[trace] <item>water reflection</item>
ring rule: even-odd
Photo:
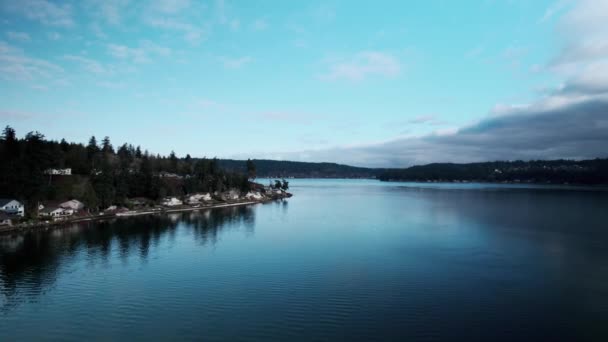
[[[0,235],[0,309],[4,311],[19,304],[19,300],[35,301],[37,296],[53,287],[61,268],[70,264],[83,253],[88,263],[102,262],[108,265],[114,248],[117,252],[119,257],[125,265],[132,256],[137,256],[141,263],[147,263],[152,248],[157,248],[163,238],[173,242],[178,231],[192,235],[199,246],[216,245],[223,230],[243,229],[247,235],[253,235],[255,231],[255,210],[247,205],[209,210],[133,217],[94,222],[79,223],[46,231],[33,231],[22,233]]]

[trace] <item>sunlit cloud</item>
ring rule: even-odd
[[[388,77],[394,77],[400,74],[402,67],[398,59],[394,56],[388,53],[373,51],[362,51],[348,58],[340,59],[330,62],[327,71],[319,76],[320,80],[333,81],[343,80],[352,81],[361,81],[369,77],[375,76]]]

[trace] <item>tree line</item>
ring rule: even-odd
[[[7,126],[0,137],[0,197],[15,198],[26,203],[26,210],[31,211],[41,201],[58,199],[77,198],[84,202],[89,208],[100,209],[116,204],[121,205],[126,204],[128,198],[143,197],[155,200],[168,196],[177,196],[198,192],[220,192],[233,189],[247,192],[250,188],[249,176],[255,177],[255,166],[250,164],[246,172],[232,172],[221,169],[217,158],[194,159],[189,154],[184,157],[179,157],[172,151],[169,156],[154,155],[134,145],[126,143],[115,148],[108,137],[104,137],[99,143],[94,135],[87,144],[69,143],[64,139],[60,141],[48,140],[38,131],[27,133],[24,138],[18,138],[14,129]],[[46,174],[45,170],[71,167],[73,176],[59,176]]]
[[[603,159],[599,159],[577,161],[569,160],[503,161],[461,164],[447,163],[437,163],[401,169],[395,169],[387,170],[378,176],[379,180],[388,181],[459,181],[506,182],[510,182],[570,184],[608,184],[608,159]]]

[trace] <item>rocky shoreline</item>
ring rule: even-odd
[[[284,192],[283,193],[257,199],[246,199],[230,200],[211,204],[189,205],[184,205],[173,207],[161,207],[145,208],[108,214],[101,213],[97,215],[93,214],[60,220],[52,221],[41,221],[24,223],[0,227],[0,234],[5,233],[11,233],[39,229],[47,229],[58,228],[70,224],[82,222],[98,221],[102,220],[147,215],[160,215],[179,212],[185,212],[206,210],[211,209],[267,203],[292,197],[292,193]]]

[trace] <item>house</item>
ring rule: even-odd
[[[0,211],[5,213],[6,215],[13,216],[18,216],[23,217],[24,215],[24,205],[20,202],[14,199],[0,199]]]
[[[193,194],[187,197],[186,202],[189,204],[200,204],[200,202],[205,201],[211,201],[212,199],[211,195],[208,193],[204,194]]]
[[[248,192],[245,196],[245,198],[252,200],[259,200],[263,199],[263,195],[261,193],[257,192],[253,191],[255,192]]]
[[[184,203],[180,200],[174,197],[168,197],[164,199],[163,199],[161,203],[162,205],[167,206],[178,206],[183,204]]]
[[[66,209],[71,209],[75,211],[81,210],[84,209],[84,204],[81,202],[75,199],[73,199],[59,204],[59,207]]]
[[[149,199],[142,197],[137,197],[129,199],[128,198],[128,202],[131,206],[138,207],[144,206],[148,205],[151,201]]]
[[[75,210],[69,209],[65,209],[60,207],[54,206],[48,206],[39,211],[39,215],[40,217],[56,219],[61,219],[73,215],[74,211]]]
[[[174,178],[179,179],[183,178],[183,177],[177,174],[163,171],[158,174],[159,177],[164,178]]]
[[[67,168],[63,169],[48,169],[44,171],[45,174],[50,175],[65,175],[67,176],[72,175],[72,172],[71,168]]]
[[[12,221],[11,217],[4,213],[5,212],[0,212],[0,226],[10,226],[12,225]]]

